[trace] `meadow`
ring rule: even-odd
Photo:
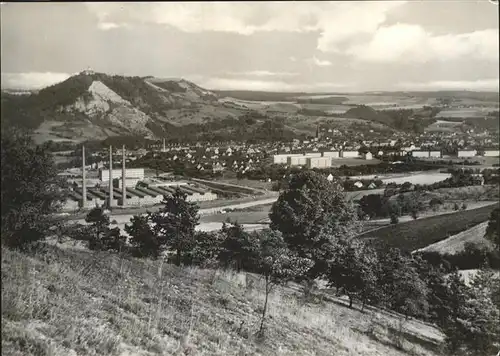
[[[499,204],[494,204],[475,209],[456,212],[448,214],[443,214],[431,217],[392,225],[362,234],[360,237],[371,239],[378,242],[410,252],[427,246],[447,238],[452,235],[457,234],[483,222],[487,221],[492,211]]]
[[[493,244],[484,238],[488,222],[483,222],[471,228],[449,237],[443,240],[425,247],[417,251],[426,252],[438,252],[442,254],[455,254],[459,252],[463,251],[466,243],[473,243],[477,245],[489,247],[491,248]]]
[[[274,288],[269,299],[269,314],[263,336],[257,334],[264,301],[264,282],[256,275],[230,271],[181,267],[150,260],[142,260],[105,252],[96,252],[47,244],[35,251],[25,254],[2,247],[2,355],[45,356],[90,355],[142,356],[151,355],[244,355],[277,356],[281,355],[372,356],[437,355],[444,337],[437,328],[416,320],[405,321],[402,315],[369,307],[362,312],[356,307],[350,310],[343,299],[334,298],[320,292],[306,300],[297,285]]]

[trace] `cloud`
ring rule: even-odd
[[[321,60],[314,56],[313,58],[309,60],[309,62],[317,66],[323,67],[326,66],[330,66],[333,64],[330,61],[326,60]]]
[[[227,72],[228,75],[235,76],[241,76],[260,77],[288,77],[297,76],[298,74],[299,73],[287,72],[273,72],[265,70],[254,70],[254,71],[232,72]]]
[[[453,81],[454,80],[446,81],[433,81],[421,83],[417,82],[404,82],[397,85],[400,88],[410,90],[476,90],[495,91],[499,91],[500,78],[494,79],[484,79],[472,81],[459,81],[461,80]]]
[[[210,2],[206,3],[196,2],[190,3],[170,2],[141,4],[137,3],[86,3],[89,10],[94,13],[101,23],[112,23],[118,26],[129,24],[153,24],[170,26],[186,32],[219,31],[237,33],[243,35],[250,35],[260,31],[305,32],[318,32],[318,38],[317,49],[326,52],[338,52],[337,45],[348,40],[353,36],[360,34],[371,34],[386,20],[388,12],[403,5],[407,1],[383,1],[359,3],[355,2],[310,2]]]
[[[120,25],[115,23],[109,22],[101,22],[98,24],[98,28],[105,31],[121,27],[124,27],[123,23],[122,25]]]
[[[346,52],[361,61],[386,62],[402,61],[424,63],[432,60],[445,61],[466,57],[483,60],[498,61],[499,57],[499,31],[492,29],[459,34],[434,35],[426,31],[420,25],[396,24],[392,26],[378,28],[369,43],[355,45],[347,49]]]
[[[1,73],[1,87],[5,89],[40,89],[63,81],[69,78],[72,74],[65,73],[43,72],[29,72],[25,73]]]

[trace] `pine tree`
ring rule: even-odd
[[[220,250],[218,258],[224,266],[228,267],[233,264],[238,272],[242,270],[251,271],[254,266],[255,257],[258,250],[258,241],[255,234],[251,234],[245,231],[240,223],[235,222],[233,223],[224,223],[220,232],[221,238]]]
[[[159,237],[166,248],[175,251],[176,255],[176,264],[180,266],[182,259],[182,255],[190,250],[194,244],[195,228],[199,221],[198,210],[198,205],[187,201],[187,195],[177,187],[172,196],[166,196],[163,202],[165,206],[151,216],[154,224],[154,231]]]
[[[146,257],[151,257],[155,258],[159,257],[164,250],[165,246],[165,242],[161,240],[161,237],[157,235],[151,225],[152,223],[152,213],[149,212],[145,215],[137,215],[132,217],[129,224],[125,225],[125,230],[130,236],[129,242],[135,249],[139,256]]]
[[[89,232],[88,241],[88,247],[92,250],[106,250],[121,251],[125,244],[126,238],[120,232],[119,228],[110,229],[110,220],[109,216],[105,214],[103,208],[97,207],[89,211],[85,219],[86,222],[90,224],[90,229],[86,230]]]
[[[57,171],[52,156],[48,151],[46,146],[41,145],[37,146],[28,135],[9,129],[2,130],[1,143],[1,230],[2,242],[13,247],[22,247],[31,242],[44,239],[55,221],[51,218],[51,214],[58,211],[61,202],[65,200],[67,192],[65,185],[57,176]]]

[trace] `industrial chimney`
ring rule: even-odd
[[[109,153],[110,157],[109,168],[109,208],[113,207],[112,206],[113,198],[113,181],[112,172],[113,168],[112,159],[112,147],[110,144]]]
[[[86,186],[86,175],[85,164],[86,166],[85,157],[85,148],[86,147],[82,146],[82,208],[85,208],[86,206],[87,193]]]
[[[122,158],[122,206],[126,206],[126,171],[125,152],[125,145],[123,145]]]

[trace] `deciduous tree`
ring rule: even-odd
[[[491,212],[488,224],[485,235],[485,237],[489,240],[494,243],[497,249],[500,249],[500,218],[499,220],[500,214],[500,208],[496,208]]]
[[[258,246],[256,258],[256,272],[260,273],[265,278],[265,298],[259,332],[262,333],[266,316],[268,304],[268,298],[270,293],[275,285],[282,284],[294,279],[306,273],[311,267],[313,262],[306,258],[302,258],[295,254],[287,248],[286,244],[280,232],[266,229],[254,234],[258,242]]]
[[[302,257],[312,259],[316,264],[309,272],[309,278],[315,278],[326,272],[326,262],[330,257],[332,243],[339,238],[352,238],[358,231],[358,222],[357,211],[351,202],[346,201],[340,184],[336,181],[329,182],[325,176],[309,171],[294,174],[291,178],[287,189],[282,192],[277,201],[272,207],[270,215],[271,223],[270,227],[281,232],[288,247]]]

